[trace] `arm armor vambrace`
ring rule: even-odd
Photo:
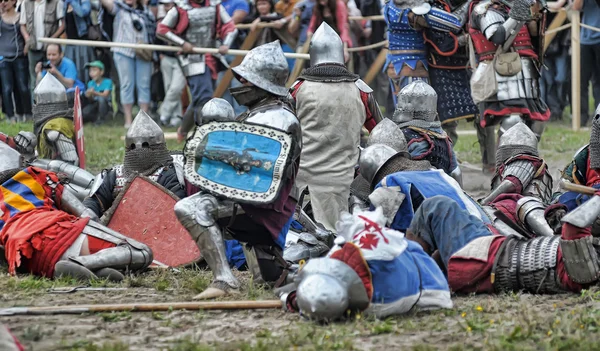
[[[521,183],[523,190],[527,187],[533,179],[536,171],[531,161],[523,160],[516,160],[506,165],[502,174],[502,179],[505,179],[509,176],[513,176],[517,178]]]
[[[54,131],[48,131],[47,136],[48,140],[53,144],[58,155],[58,158],[68,163],[75,165],[79,164],[79,160],[76,148],[72,141],[61,133]]]
[[[585,284],[596,282],[600,276],[600,266],[598,260],[598,255],[593,245],[593,236],[588,236],[583,238],[575,240],[560,240],[560,248],[561,246],[563,260],[567,274],[574,283]]]
[[[460,31],[462,27],[460,18],[452,14],[436,8],[432,8],[429,12],[423,16],[427,23],[429,27],[435,30],[446,32],[455,32]]]

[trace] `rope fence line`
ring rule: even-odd
[[[572,24],[571,23],[567,23],[567,24],[561,26],[554,29],[548,30],[544,33],[547,35],[555,33],[571,28]]]
[[[581,23],[580,22],[580,26],[584,28],[599,32],[600,32],[600,28],[598,28],[588,25]]]

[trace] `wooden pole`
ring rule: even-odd
[[[137,44],[114,42],[95,41],[85,40],[62,39],[52,38],[41,38],[37,41],[48,44],[83,46],[98,47],[108,48],[117,47],[135,49],[143,49],[157,51],[180,52],[182,47],[150,44]],[[218,49],[214,48],[193,48],[194,53],[205,54],[219,54]],[[285,58],[300,59],[309,59],[309,54],[290,53],[284,53]],[[226,53],[229,55],[244,56],[250,51],[246,50],[242,50],[231,49]]]
[[[236,66],[240,64],[243,59],[243,56],[237,56],[231,63],[229,68],[216,88],[214,92],[213,97],[222,97],[225,92],[228,88],[232,79],[234,78],[231,68]],[[255,43],[263,29],[257,29],[257,30],[249,32],[241,47],[242,50],[247,50],[252,49]]]
[[[598,190],[594,188],[586,186],[571,183],[561,179],[559,183],[559,188],[563,190],[569,191],[591,196],[595,194]]]
[[[548,27],[545,38],[543,51],[545,52],[549,46],[553,39],[554,39],[558,32],[547,32],[558,28],[559,27],[563,25],[567,18],[567,11],[564,9],[560,9],[551,23]]]
[[[386,61],[387,55],[388,50],[384,48],[380,52],[371,66],[365,76],[364,81],[367,85],[370,85],[379,73],[381,72]]]
[[[162,311],[179,310],[231,310],[254,309],[277,309],[282,307],[282,302],[279,300],[273,300],[251,301],[220,301],[198,302],[147,303],[113,304],[87,305],[72,305],[37,307],[17,307],[0,309],[0,316],[29,315],[44,315],[73,314],[107,312],[121,312],[125,311],[134,312]]]
[[[580,66],[581,62],[580,37],[580,15],[578,11],[570,11],[572,27],[571,28],[571,33],[572,75],[572,88],[571,101],[572,123],[572,128],[575,132],[580,129],[581,113],[581,96],[582,92],[587,97],[588,88],[581,92],[581,73]]]
[[[291,73],[290,74],[287,82],[286,85],[288,88],[295,82],[297,78],[300,74],[303,68],[304,64],[304,60],[302,59],[296,59],[294,66]],[[310,45],[311,35],[307,35],[306,41],[305,42],[302,47],[301,52],[303,54],[307,54],[309,50]]]

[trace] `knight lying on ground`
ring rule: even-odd
[[[496,156],[496,172],[492,180],[492,192],[480,202],[484,205],[488,204],[502,194],[519,194],[538,198],[545,204],[550,204],[552,196],[552,179],[545,162],[539,155],[537,147],[538,140],[535,134],[523,123],[519,122],[508,130],[501,136]]]
[[[235,292],[240,288],[240,284],[227,263],[223,236],[225,232],[244,244],[244,250],[249,269],[255,282],[266,282],[277,285],[282,283],[286,276],[287,263],[281,257],[288,225],[292,222],[296,199],[291,195],[298,166],[301,144],[300,125],[287,98],[288,94],[285,84],[288,74],[288,65],[279,43],[275,41],[252,49],[239,66],[232,68],[242,87],[229,89],[239,104],[249,107],[248,111],[237,117],[235,122],[213,122],[197,127],[193,137],[187,142],[185,150],[186,162],[184,169],[187,181],[200,188],[201,192],[179,201],[175,207],[176,215],[195,241],[214,276],[211,286],[196,298],[212,298]],[[231,166],[230,158],[224,157],[221,161],[217,155],[240,155],[247,150],[250,157],[240,158],[240,162],[261,165],[250,167],[248,173],[242,168]]]
[[[415,243],[405,239],[403,233],[385,227],[386,219],[381,208],[371,212],[358,211],[354,214],[344,213],[336,225],[338,236],[335,247],[328,253],[327,257],[311,259],[301,270],[292,284],[283,288],[281,298],[289,311],[298,311],[304,316],[321,321],[332,321],[346,317],[353,313],[360,312],[374,315],[379,318],[406,313],[410,311],[449,308],[453,307],[446,279],[437,264]]]
[[[407,239],[413,240],[419,243],[428,254],[438,251],[442,267],[447,271],[448,280],[451,290],[456,293],[491,293],[524,291],[534,293],[559,293],[569,291],[576,292],[597,283],[600,273],[599,257],[596,250],[597,242],[592,236],[590,226],[600,213],[600,193],[596,193],[590,200],[562,218],[562,226],[561,235],[541,236],[530,239],[500,235],[494,226],[487,225],[461,208],[455,201],[443,196],[438,196],[425,200],[418,209],[407,233]]]
[[[123,164],[104,172],[102,184],[84,201],[84,205],[93,211],[99,218],[112,206],[115,199],[130,179],[137,175],[145,176],[167,189],[180,198],[185,197],[185,193],[181,155],[172,155],[167,148],[163,131],[144,111],[140,111],[127,131],[125,139],[125,154]]]
[[[50,278],[63,275],[67,275],[79,278],[106,278],[117,281],[124,279],[123,272],[145,270],[152,261],[152,251],[145,245],[134,241],[95,222],[96,215],[87,208],[61,184],[56,174],[31,166],[23,168],[22,156],[6,145],[0,142],[0,246],[4,247],[4,255],[9,267],[9,273],[13,275],[19,271]]]
[[[462,186],[462,174],[455,155],[450,137],[445,133],[438,118],[437,103],[438,96],[433,88],[423,81],[415,81],[402,89],[397,97],[398,104],[391,119],[401,128],[408,143],[408,150],[414,160],[428,160],[436,169],[441,169],[447,174],[451,176]]]

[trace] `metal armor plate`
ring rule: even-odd
[[[267,204],[276,200],[285,178],[287,166],[291,163],[291,159],[293,143],[290,135],[280,130],[262,125],[236,122],[211,122],[197,128],[192,138],[187,143],[184,151],[186,159],[184,167],[184,175],[189,182],[214,195],[240,203],[255,204]]]
[[[143,176],[137,176],[127,184],[105,216],[104,221],[108,227],[128,237],[141,242],[149,246],[154,254],[154,259],[171,267],[175,267],[197,262],[201,257],[199,249],[187,231],[179,222],[173,210],[176,203],[179,199],[172,193],[157,183]]]

